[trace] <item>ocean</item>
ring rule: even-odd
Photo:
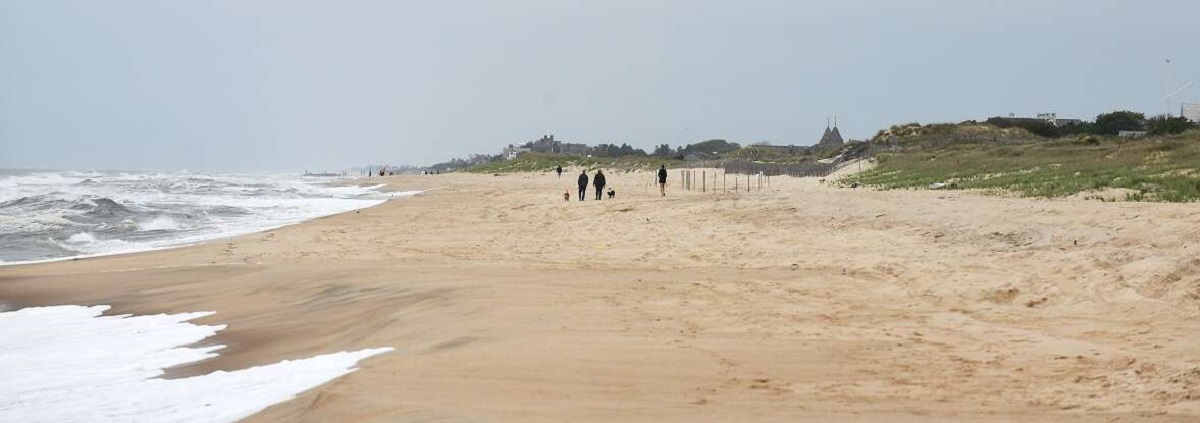
[[[143,251],[186,245],[266,230],[315,218],[373,206],[393,197],[414,194],[381,192],[382,184],[366,187],[329,185],[338,178],[312,176],[228,174],[180,172],[168,173],[142,172],[0,170],[0,265]]]

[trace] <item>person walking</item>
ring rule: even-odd
[[[557,175],[560,179],[561,177],[563,172],[563,168],[560,166],[559,165],[556,169]]]
[[[668,175],[664,165],[660,165],[660,168],[657,173],[658,183],[660,188],[660,192],[661,196],[665,196],[665,186],[667,182]]]
[[[589,181],[588,175],[586,174],[586,170],[582,170],[578,178],[578,191],[579,201],[584,201]]]
[[[593,183],[592,183],[596,190],[596,200],[598,201],[602,200],[603,191],[606,184],[605,177],[601,170],[597,170],[597,171],[593,178]]]

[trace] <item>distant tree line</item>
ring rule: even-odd
[[[649,154],[644,150],[635,148],[623,143],[619,146],[612,144],[600,144],[591,148],[591,155],[598,157],[650,156],[669,158],[682,159],[687,155],[694,152],[702,153],[707,156],[719,155],[738,150],[742,147],[737,143],[729,142],[722,139],[714,139],[692,144],[688,144],[673,149],[669,144],[660,144]]]
[[[612,144],[600,144],[591,148],[591,155],[595,157],[613,157],[636,156],[646,156],[647,154],[644,150],[631,147],[627,144],[623,143],[619,146]]]
[[[1100,114],[1094,120],[1062,125],[1056,125],[1047,120],[1024,118],[1010,118],[996,117],[988,119],[985,123],[1001,128],[1018,127],[1040,136],[1050,138],[1057,138],[1084,134],[1097,135],[1117,135],[1122,131],[1145,131],[1150,135],[1169,135],[1181,133],[1199,127],[1196,123],[1185,118],[1166,115],[1159,115],[1148,118],[1142,113],[1122,110]]]

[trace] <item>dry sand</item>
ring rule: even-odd
[[[619,193],[615,201],[562,201],[563,190],[573,190],[575,172],[547,174],[399,176],[387,179],[396,190],[430,189],[420,196],[255,235],[174,250],[0,269],[0,299],[12,305],[112,304],[114,313],[218,311],[203,321],[230,325],[215,340],[230,346],[217,360],[177,369],[174,377],[346,350],[392,345],[398,351],[361,362],[361,370],[260,413],[250,421],[998,421],[1198,421],[1200,412],[1200,209],[1195,205],[1032,200],[935,191],[868,191],[825,187],[812,179],[772,178],[770,189],[741,194],[682,192],[674,170],[668,197],[660,197],[649,173],[611,173],[607,178]]]

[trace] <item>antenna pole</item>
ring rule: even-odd
[[[1171,91],[1173,88],[1173,84],[1172,65],[1170,59],[1166,59],[1165,63],[1166,65],[1166,81],[1165,98],[1164,96],[1167,117],[1171,117]]]

